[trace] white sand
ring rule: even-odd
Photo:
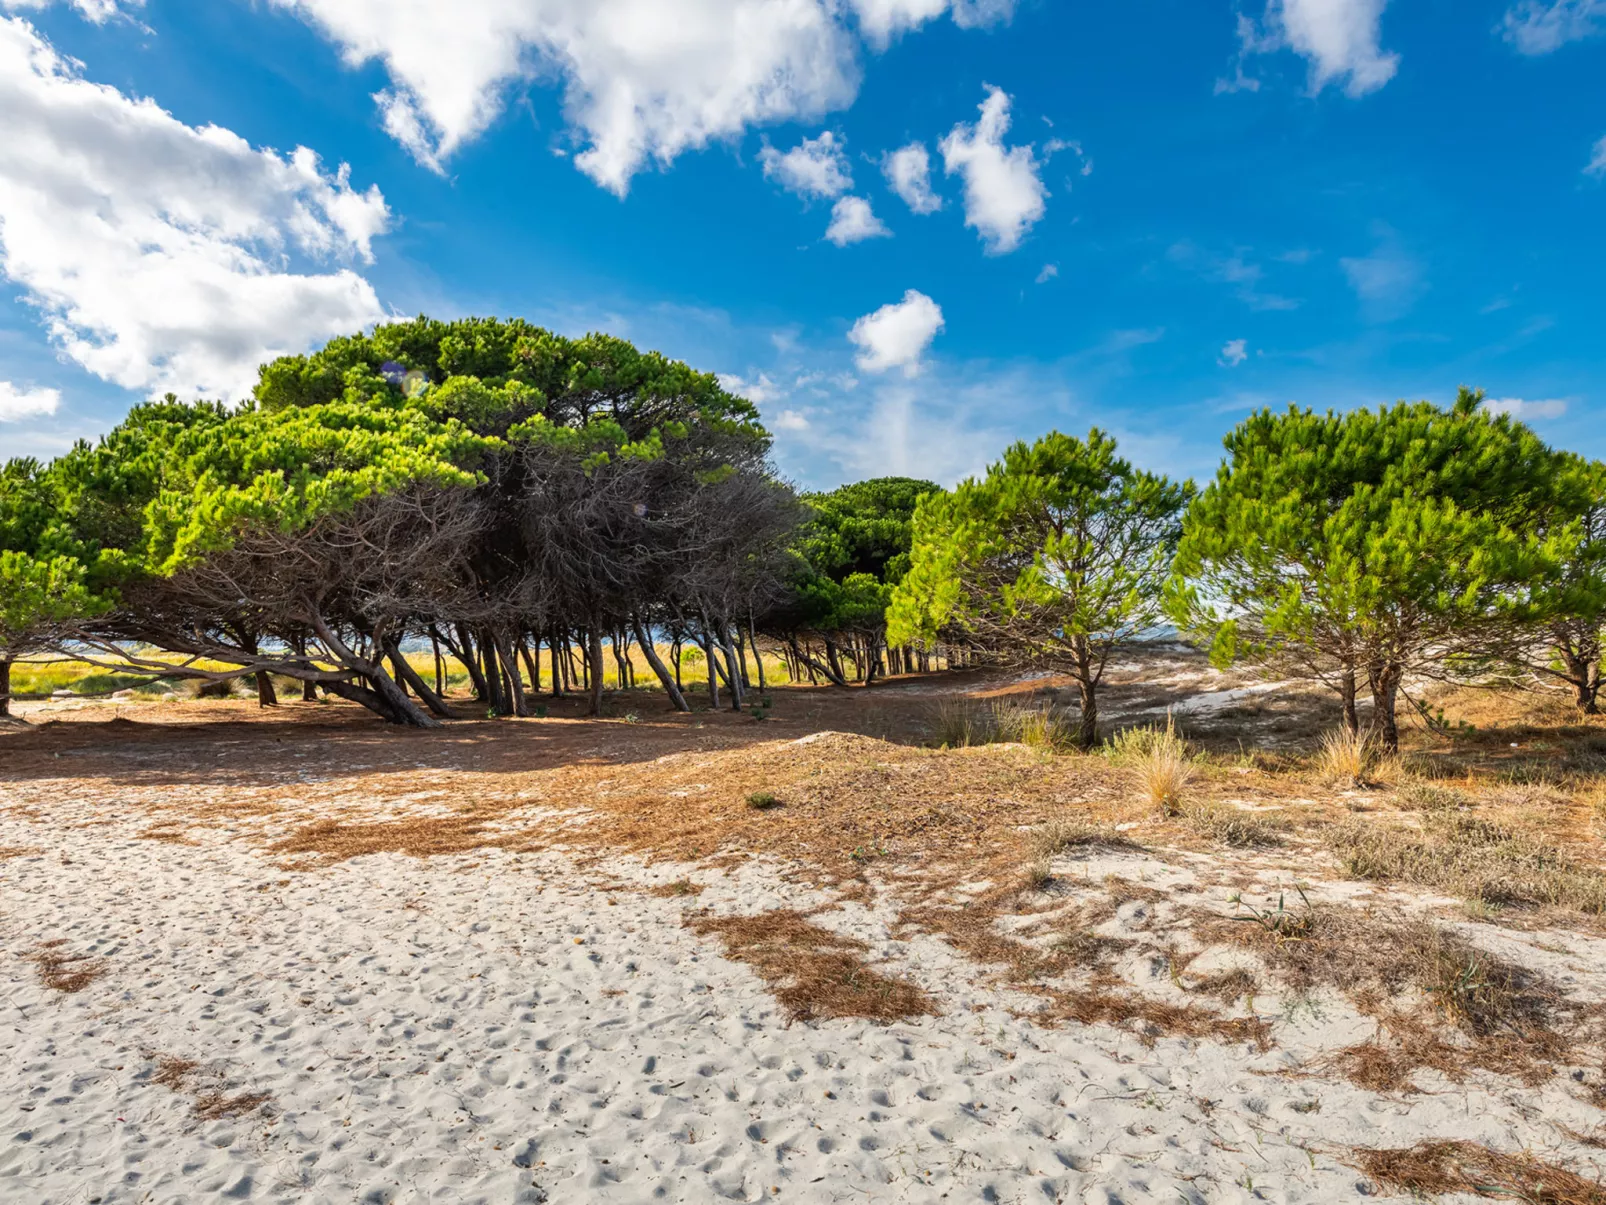
[[[633,890],[599,893],[598,881],[669,882],[687,868],[642,868],[621,858],[584,871],[557,855],[481,854],[423,860],[381,854],[320,870],[287,873],[241,838],[196,830],[197,846],[135,839],[121,822],[69,830],[63,822],[0,816],[0,845],[41,849],[0,862],[0,1201],[25,1205],[143,1202],[708,1202],[1323,1202],[1361,1199],[1363,1178],[1338,1160],[1346,1149],[1450,1136],[1580,1159],[1590,1154],[1561,1133],[1601,1119],[1564,1087],[1457,1086],[1391,1099],[1331,1078],[1287,1074],[1310,1050],[1361,1038],[1367,1026],[1338,1003],[1291,1010],[1271,1051],[1161,1038],[1152,1045],[1108,1027],[1045,1029],[1010,1013],[1028,1001],[985,987],[982,973],[935,940],[889,941],[886,914],[850,906],[818,921],[871,940],[874,953],[939,994],[942,1017],[884,1027],[851,1020],[789,1026],[755,974],[679,924],[687,906],[746,913],[819,900],[755,861],[735,875],[691,872],[710,887],[699,899],[662,899]],[[154,1053],[199,1061],[225,1093],[267,1092],[266,1108],[235,1120],[197,1121],[190,1096],[151,1082]],[[105,975],[77,994],[46,989],[26,954],[50,940],[104,961]],[[1056,868],[1069,877],[1177,871],[1070,860]],[[1602,949],[1576,947],[1556,965],[1606,966]],[[1149,919],[1137,902],[1115,924],[1138,932]],[[1160,969],[1122,968],[1163,982]]]

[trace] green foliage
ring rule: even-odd
[[[1393,693],[1404,670],[1480,649],[1480,642],[1538,618],[1553,602],[1548,592],[1577,545],[1576,515],[1587,477],[1517,422],[1481,409],[1482,395],[1464,390],[1450,411],[1425,402],[1321,416],[1308,410],[1257,413],[1227,436],[1227,460],[1189,510],[1169,592],[1169,610],[1179,624],[1209,644],[1218,665],[1241,659],[1278,659],[1318,674],[1364,669],[1392,724]]]
[[[944,632],[1007,652],[1068,662],[1096,677],[1110,648],[1153,625],[1160,616],[1157,596],[1177,533],[1177,516],[1191,496],[1192,487],[1135,469],[1116,455],[1116,442],[1096,429],[1084,441],[1054,431],[1031,445],[1017,442],[983,478],[964,481],[952,492],[927,495],[915,514],[911,570],[894,593],[889,616],[889,637],[893,642],[934,641]]]
[[[792,626],[824,633],[861,632],[879,638],[893,589],[908,570],[913,518],[920,497],[940,491],[933,482],[905,478],[879,478],[847,485],[831,492],[805,495],[810,515],[797,546],[798,567],[793,583]]]
[[[256,526],[287,532],[300,531],[323,517],[344,512],[365,499],[413,485],[473,486],[483,479],[471,467],[499,442],[476,436],[454,420],[440,421],[411,405],[367,405],[344,401],[276,411],[250,410],[231,416],[227,422],[185,432],[172,447],[163,484],[146,509],[145,566],[154,573],[169,574],[210,553],[227,549],[241,530]]]
[[[268,412],[322,405],[342,399],[353,402],[420,400],[442,419],[457,419],[479,434],[498,435],[538,414],[559,428],[582,428],[596,419],[610,420],[624,429],[627,441],[645,440],[656,427],[670,434],[669,424],[694,422],[708,428],[742,432],[768,445],[755,406],[723,389],[714,374],[698,372],[657,352],[641,352],[625,341],[596,333],[572,340],[519,320],[473,318],[444,323],[423,317],[377,327],[372,334],[338,338],[311,355],[284,357],[262,367],[254,395],[259,406]]]
[[[97,614],[105,609],[106,602],[92,593],[85,584],[85,567],[75,559],[62,556],[39,560],[22,551],[0,551],[0,660],[10,660],[29,651],[36,641],[52,627]]]

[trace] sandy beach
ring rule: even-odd
[[[213,759],[241,746],[239,725],[183,745],[198,769],[178,774],[172,747],[124,720],[115,725],[52,724],[0,796],[0,1201],[37,1205],[241,1200],[272,1202],[1202,1202],[1403,1200],[1360,1170],[1355,1151],[1459,1140],[1598,1174],[1599,1060],[1528,1077],[1424,1067],[1405,1090],[1369,1090],[1344,1073],[1342,1055],[1382,1029],[1340,991],[1263,986],[1229,1008],[1204,1010],[1198,985],[1256,960],[1198,936],[1251,900],[1271,901],[1300,879],[1287,854],[1076,845],[1054,856],[1036,902],[993,926],[1041,945],[1052,921],[1074,914],[1110,953],[1098,972],[1149,1009],[1087,1024],[1067,1015],[1104,995],[1053,995],[965,954],[962,942],[914,927],[898,864],[845,886],[790,855],[728,849],[715,859],[598,846],[579,840],[633,774],[679,774],[682,806],[728,757],[742,756],[779,782],[826,746],[838,762],[893,746],[832,733],[596,769],[588,807],[559,807],[533,773],[517,779],[501,817],[446,852],[287,850],[286,833],[331,833],[331,818],[434,832],[483,789],[495,751],[454,754],[478,769],[454,775],[439,754],[387,739],[384,747],[435,765],[401,778],[332,748],[264,761],[253,787]],[[841,940],[872,976],[913,994],[915,1015],[888,1020],[799,1015],[774,967],[735,947],[722,922],[786,914]],[[1606,939],[1583,931],[1463,924],[1469,940],[1542,973],[1568,1001],[1606,1000]],[[1454,902],[1332,878],[1307,885],[1317,905],[1413,910]],[[992,883],[979,871],[949,890],[981,899]],[[1016,756],[1004,748],[971,753],[986,768]],[[509,833],[572,835],[518,847]]]

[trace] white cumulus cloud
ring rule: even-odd
[[[0,274],[21,287],[63,353],[96,375],[130,389],[234,398],[249,390],[259,362],[362,327],[383,314],[370,284],[348,265],[304,275],[287,270],[287,253],[349,261],[370,261],[372,240],[387,228],[390,213],[377,188],[356,192],[345,168],[326,173],[313,151],[300,147],[287,156],[251,146],[226,128],[186,126],[149,99],[135,99],[86,80],[23,20],[0,20],[0,109],[7,129],[0,141]]]
[[[967,28],[1008,20],[1013,12],[1016,0],[850,0],[858,19],[861,32],[875,47],[884,48],[898,34],[914,29],[948,12],[959,26]]]
[[[869,201],[856,196],[850,196],[839,199],[833,208],[831,222],[824,237],[839,247],[878,237],[891,237],[891,231],[873,214]]]
[[[768,145],[761,150],[760,159],[765,176],[788,190],[806,198],[828,198],[837,196],[851,188],[853,181],[841,141],[828,129],[814,139],[805,139],[796,147],[783,153]]]
[[[946,174],[961,174],[965,191],[966,225],[977,229],[989,254],[1003,254],[1017,249],[1028,230],[1044,215],[1048,193],[1040,178],[1038,161],[1032,146],[1006,147],[1002,141],[1010,126],[1010,97],[1001,90],[988,84],[986,97],[980,108],[980,118],[974,126],[959,123],[940,143]]]
[[[859,318],[849,332],[849,340],[860,348],[855,361],[861,370],[878,373],[901,367],[906,376],[919,375],[922,357],[944,324],[941,308],[931,298],[916,290],[909,289],[900,302],[885,305],[874,312]]]
[[[1236,367],[1240,365],[1248,358],[1247,345],[1247,339],[1235,339],[1227,342],[1223,347],[1220,354],[1219,361],[1222,365],[1229,367]]]
[[[121,14],[123,4],[130,8],[142,7],[145,0],[115,0],[70,0],[70,6],[76,10],[87,20],[99,24]],[[0,10],[14,11],[43,9],[50,6],[56,0],[0,0]]]
[[[1238,22],[1241,57],[1287,49],[1304,56],[1310,64],[1310,90],[1318,93],[1330,84],[1342,82],[1346,93],[1355,98],[1383,87],[1398,72],[1399,55],[1381,49],[1381,19],[1389,0],[1268,0],[1264,18],[1261,24],[1240,15]],[[1217,91],[1257,90],[1259,82],[1243,76],[1241,61],[1235,81],[1218,81]]]
[[[1506,12],[1500,26],[1501,33],[1521,54],[1534,55],[1550,53],[1571,42],[1586,39],[1606,29],[1606,0],[1523,0]]]
[[[1568,409],[1568,401],[1564,399],[1529,400],[1517,398],[1487,399],[1482,405],[1485,410],[1494,414],[1507,414],[1523,422],[1564,417]]]
[[[61,398],[58,390],[46,388],[22,389],[9,381],[0,380],[0,423],[54,414],[59,406]]]
[[[883,173],[891,189],[917,214],[933,213],[942,207],[942,200],[933,190],[930,179],[930,157],[923,143],[914,142],[884,156],[882,162]]]

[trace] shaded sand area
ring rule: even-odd
[[[1435,781],[1448,796],[1429,806],[1419,779],[1339,787],[1317,781],[1294,753],[1232,754],[1238,732],[1293,749],[1326,704],[1256,692],[1183,666],[1170,683],[1180,699],[1215,694],[1254,713],[1194,710],[1200,756],[1184,810],[1156,811],[1130,765],[1009,744],[941,751],[920,746],[936,695],[1014,695],[1053,687],[968,676],[891,683],[873,692],[777,691],[771,721],[724,716],[465,722],[435,734],[388,732],[342,706],[292,704],[266,716],[245,703],[41,705],[31,730],[0,736],[0,1200],[22,1202],[315,1201],[1294,1202],[1413,1199],[1599,1202],[1606,1159],[1606,932],[1595,897],[1602,844],[1584,777],[1527,785],[1498,770],[1518,729],[1435,754],[1495,768]],[[1378,878],[1356,852],[1373,832],[1390,848],[1477,846],[1478,859]],[[1569,759],[1605,733],[1573,732],[1546,746],[1529,723],[1515,743]],[[1134,715],[1152,706],[1164,674],[1136,665],[1123,691]]]

